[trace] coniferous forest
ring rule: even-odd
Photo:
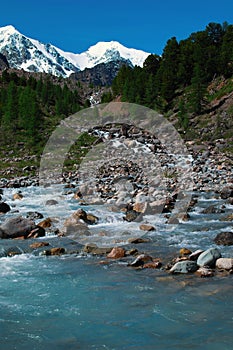
[[[46,139],[59,121],[69,115],[78,111],[81,107],[80,97],[77,89],[71,89],[65,84],[55,84],[50,76],[42,76],[36,78],[29,74],[26,75],[4,70],[0,79],[0,124],[1,146],[11,143],[13,149],[17,143],[23,144],[28,149],[35,153],[40,152],[45,143]]]
[[[112,86],[112,98],[109,93],[103,96],[103,101],[107,101],[119,95],[122,101],[140,104],[159,111],[166,113],[175,107],[178,113],[179,123],[183,129],[187,129],[189,125],[189,116],[201,114],[205,112],[206,106],[210,100],[219,96],[208,90],[209,84],[213,81],[225,81],[224,87],[225,91],[220,91],[219,95],[233,91],[233,83],[231,79],[233,72],[233,26],[225,22],[222,25],[217,23],[209,23],[205,30],[193,33],[186,39],[178,42],[174,36],[168,40],[161,56],[152,53],[144,62],[143,68],[123,66],[114,80]]]

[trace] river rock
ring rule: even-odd
[[[137,249],[136,248],[132,248],[132,249],[126,251],[125,254],[125,255],[129,256],[132,255],[130,256],[136,255],[140,254],[139,253]]]
[[[224,210],[213,205],[212,205],[208,207],[201,212],[203,214],[215,214],[224,213]]]
[[[173,216],[172,217],[171,216],[167,222],[167,224],[176,225],[178,225],[180,223],[178,218]]]
[[[46,228],[47,228],[51,227],[52,223],[52,222],[51,218],[46,218],[46,219],[38,223],[38,227],[39,226],[45,229]]]
[[[81,220],[85,222],[86,224],[91,225],[95,224],[97,223],[99,219],[95,215],[88,213],[82,209],[78,209],[75,213],[72,214],[72,217],[78,221]]]
[[[78,190],[74,195],[73,197],[74,199],[78,199],[79,200],[83,198],[83,196],[81,192],[81,191]]]
[[[148,202],[138,202],[133,205],[133,210],[138,213],[145,214],[151,214],[152,212],[152,210]]]
[[[66,253],[65,248],[61,247],[56,247],[49,249],[42,252],[41,255],[49,256],[54,255],[54,256],[57,255],[61,255]]]
[[[37,212],[29,212],[26,214],[26,218],[31,219],[29,220],[33,220],[42,219],[43,217],[43,215],[41,213]]]
[[[131,263],[130,262],[130,266],[137,267],[142,266],[146,263],[154,261],[152,260],[154,259],[150,256],[145,254],[139,254],[141,255],[137,256],[135,260]]]
[[[199,268],[196,272],[196,274],[200,277],[210,277],[214,276],[214,271],[211,269],[207,267],[199,267]]]
[[[233,232],[222,232],[218,234],[217,235],[214,239],[214,242],[219,245],[223,245],[228,246],[233,245]]]
[[[171,273],[176,274],[178,273],[185,274],[192,272],[195,272],[198,268],[197,263],[194,261],[184,260],[186,261],[180,261],[175,264],[170,270]]]
[[[99,218],[92,214],[88,213],[87,212],[86,222],[87,224],[92,225],[97,224],[99,220]]]
[[[31,244],[30,247],[30,248],[35,249],[41,248],[42,247],[49,246],[49,243],[47,242],[35,242]]]
[[[151,225],[147,224],[142,224],[139,226],[140,230],[147,231],[154,231],[155,229],[155,227]]]
[[[145,263],[143,266],[143,268],[147,268],[156,269],[161,267],[162,265],[162,261],[161,263],[160,259],[153,259],[153,261],[151,262]]]
[[[221,255],[220,251],[216,248],[209,248],[209,249],[205,251],[201,254],[199,256],[197,260],[197,265],[201,267],[205,266],[209,266],[210,267],[214,266],[217,259],[221,257]]]
[[[181,248],[179,252],[179,255],[182,256],[187,256],[191,254],[192,253],[191,250],[190,250],[186,248]]]
[[[39,237],[45,236],[45,230],[39,226],[35,225],[34,221],[19,216],[17,217],[11,218],[7,220],[2,224],[0,228],[3,233],[2,239],[3,238],[13,238],[22,237],[26,238]]]
[[[111,252],[113,248],[111,247],[99,247],[95,244],[93,243],[89,243],[85,245],[83,249],[83,252],[90,254],[97,255],[103,255],[107,254]]]
[[[196,261],[197,261],[197,260],[201,253],[202,255],[203,251],[204,250],[199,249],[195,251],[190,254],[189,259],[189,260]]]
[[[130,222],[135,221],[138,217],[139,213],[133,210],[129,210],[123,218],[125,221]]]
[[[233,205],[233,197],[231,197],[227,199],[226,203],[232,205]]]
[[[227,216],[220,219],[220,221],[233,221],[233,213],[228,215]]]
[[[136,244],[145,243],[151,242],[151,240],[147,238],[139,237],[132,237],[134,238],[129,238],[128,241],[128,243],[132,244]]]
[[[220,258],[216,260],[216,266],[218,269],[222,269],[229,270],[233,269],[233,258]]]
[[[233,187],[231,186],[227,186],[225,187],[221,190],[220,195],[222,199],[227,199],[231,197],[233,197]]]
[[[107,258],[116,259],[117,259],[121,258],[125,256],[125,249],[124,249],[120,247],[114,247],[111,251],[107,256]]]
[[[52,199],[48,200],[47,200],[45,204],[46,205],[57,205],[58,203],[56,200]]]
[[[23,198],[23,196],[21,192],[16,192],[18,193],[13,194],[13,200],[22,200]]]
[[[90,236],[91,234],[91,233],[88,229],[87,224],[83,222],[79,222],[71,224],[69,224],[66,222],[62,228],[61,232],[66,236],[69,236],[74,239],[79,238],[79,237],[84,235],[86,236]]]
[[[10,206],[6,203],[4,202],[0,202],[0,214],[4,214],[10,211],[11,210]]]
[[[180,221],[188,221],[190,219],[190,215],[188,213],[184,213],[180,212],[182,213],[176,213],[172,214],[172,215],[169,219],[167,223],[170,224],[176,225],[180,223]]]
[[[50,251],[51,255],[61,255],[65,253],[65,251],[66,253],[65,248],[61,247],[53,247],[55,248],[51,248]]]

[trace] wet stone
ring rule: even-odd
[[[216,267],[219,269],[229,270],[233,269],[233,258],[220,258],[216,260]]]
[[[215,265],[216,260],[221,257],[221,255],[220,251],[216,248],[211,248],[207,250],[200,254],[197,260],[197,262],[198,266],[202,267],[203,266],[207,266],[211,267]]]
[[[233,232],[222,232],[220,233],[214,238],[214,242],[219,245],[221,245],[228,246],[233,245]]]
[[[200,277],[213,277],[214,275],[214,271],[211,269],[207,267],[201,267],[196,271],[196,275],[198,275]]]
[[[195,272],[198,268],[197,263],[193,261],[186,260],[184,261],[180,261],[175,264],[170,270],[170,273],[177,274],[186,274],[191,272]]]
[[[125,249],[124,249],[120,247],[117,247],[113,248],[109,254],[108,253],[107,258],[113,259],[117,259],[121,258],[125,256]]]
[[[4,214],[10,211],[11,210],[10,206],[6,203],[5,202],[1,202],[0,205],[0,215],[1,213]]]

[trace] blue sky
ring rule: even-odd
[[[209,22],[223,23],[225,21],[233,25],[233,0],[135,0],[131,1],[123,0],[42,0],[10,0],[1,2],[0,19],[0,26],[12,24],[22,33],[29,37],[37,39],[45,43],[51,43],[64,50],[79,53],[86,50],[97,42],[115,40],[126,46],[141,49],[148,52],[161,54],[168,39],[174,36],[179,40],[187,38],[193,32],[204,29]]]

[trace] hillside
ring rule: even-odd
[[[232,150],[233,106],[233,26],[226,23],[221,24],[211,23],[202,31],[193,33],[186,39],[178,42],[175,37],[168,40],[163,52],[162,56],[154,55],[148,56],[144,63],[143,67],[122,67],[112,84],[112,96],[108,96],[108,100],[113,99],[140,104],[159,111],[173,123],[186,140],[200,142],[204,141],[213,142],[217,139],[226,140],[226,150]]]

